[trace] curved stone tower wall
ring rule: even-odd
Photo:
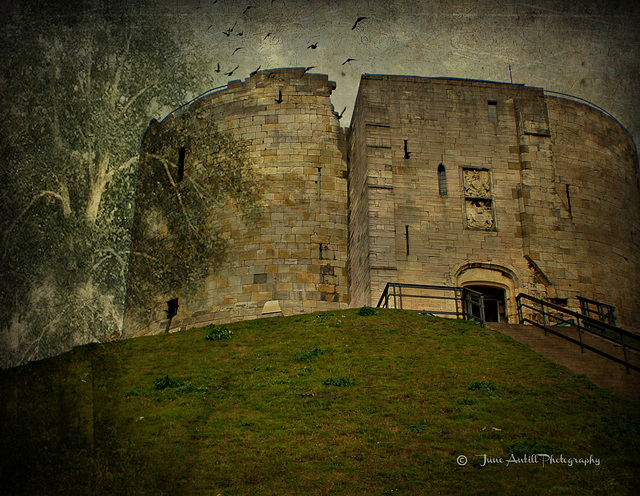
[[[215,132],[226,132],[244,145],[260,192],[261,214],[256,224],[246,223],[234,202],[228,202],[216,213],[220,244],[225,246],[225,256],[194,292],[181,294],[172,288],[159,287],[152,302],[141,307],[134,287],[130,283],[123,335],[128,336],[184,329],[191,326],[255,318],[280,309],[283,315],[348,307],[347,260],[347,208],[346,163],[339,145],[341,138],[339,123],[330,100],[335,83],[328,81],[327,76],[305,73],[303,67],[258,72],[244,81],[232,81],[222,90],[202,97],[163,121],[151,125],[143,141],[140,167],[142,172],[158,155],[174,166],[179,160],[182,147],[185,179],[191,169],[199,165],[214,166],[220,152],[209,149],[210,136]],[[146,192],[139,181],[135,223],[149,222],[154,225],[148,236],[162,236],[162,219],[155,218],[153,212],[137,210],[151,190]],[[134,235],[130,279],[145,266],[145,258],[134,254],[143,251],[149,240]],[[177,314],[169,320],[167,316],[167,302],[176,298],[178,302]]]
[[[124,332],[125,336],[176,330],[197,325],[254,318],[280,310],[284,315],[376,304],[387,282],[483,288],[490,294],[506,295],[498,320],[517,321],[516,296],[522,292],[578,310],[578,295],[616,306],[619,325],[640,328],[640,195],[636,146],[628,133],[610,116],[583,103],[547,96],[541,88],[482,81],[404,76],[363,75],[346,143],[329,97],[335,86],[324,75],[307,74],[302,67],[259,72],[242,82],[232,81],[222,90],[200,98],[161,122],[151,124],[143,141]],[[216,258],[203,252],[199,262],[210,263],[210,274],[179,291],[180,284],[153,283],[164,279],[145,270],[156,253],[144,252],[161,241],[176,252],[190,248],[167,233],[167,221],[146,201],[168,186],[166,169],[184,163],[184,178],[201,166],[215,171],[233,157],[237,148],[215,148],[220,133],[226,133],[243,146],[254,177],[261,214],[256,222],[247,221],[244,203],[250,192],[227,185],[233,192],[215,210]],[[135,277],[141,275],[154,297],[146,300]],[[177,313],[168,319],[171,300],[177,303]],[[450,302],[441,299],[441,310],[453,310]]]
[[[403,76],[363,75],[352,120],[349,147],[350,240],[349,253],[351,264],[350,294],[353,304],[376,304],[387,282],[456,286],[482,286],[506,291],[505,317],[511,322],[517,321],[515,297],[520,291],[578,310],[578,295],[616,306],[620,324],[640,327],[640,265],[639,254],[640,200],[635,144],[629,134],[611,117],[582,103],[546,96],[541,88],[481,81]],[[440,310],[456,310],[444,301]]]
[[[597,109],[567,99],[546,97],[552,134],[555,181],[559,201],[568,211],[570,206],[570,228],[547,239],[550,245],[565,244],[563,258],[573,259],[573,267],[565,273],[565,287],[583,296],[614,305],[620,322],[640,327],[640,196],[637,149],[628,132],[612,118]],[[570,236],[575,244],[567,242]]]

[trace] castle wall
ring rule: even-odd
[[[610,117],[573,101],[545,98],[542,89],[516,85],[465,80],[366,75],[362,79],[352,123],[350,176],[365,176],[368,196],[368,241],[350,245],[351,250],[368,246],[370,263],[368,282],[353,288],[352,300],[376,303],[387,281],[439,285],[479,284],[498,287],[507,291],[507,316],[515,320],[515,296],[521,292],[566,303],[576,310],[578,294],[616,305],[622,322],[637,325],[638,279],[637,239],[640,198],[637,186],[635,146],[627,133]],[[351,233],[363,228],[362,214],[350,217]],[[610,274],[614,274],[619,288],[611,288]],[[615,246],[615,257],[607,253],[606,245]],[[350,195],[357,194],[351,179]],[[568,183],[571,211],[566,199]]]
[[[143,139],[124,335],[172,331],[192,326],[255,318],[278,310],[290,314],[376,304],[387,282],[476,287],[505,292],[504,320],[516,321],[516,296],[521,292],[578,309],[578,294],[616,306],[620,325],[640,327],[640,198],[636,146],[626,131],[611,117],[582,103],[545,96],[542,89],[519,85],[468,80],[372,75],[363,75],[346,144],[330,99],[334,84],[323,75],[308,74],[301,68],[261,71],[243,82],[233,81],[224,89],[200,98],[161,122],[152,124]],[[221,194],[212,211],[201,211],[180,195],[182,186],[167,180],[182,164],[185,183],[194,182],[197,170],[219,172],[219,182],[210,186]],[[150,260],[158,260],[167,246],[176,266],[196,264],[204,275],[197,279],[186,269],[171,278],[149,272]],[[181,235],[199,222],[212,228],[212,247],[188,244]],[[430,311],[455,311],[455,304],[448,300],[429,300]],[[152,200],[167,190],[173,206],[160,212]],[[426,300],[404,300],[404,308],[423,308]],[[168,301],[178,299],[177,314],[167,319]],[[250,174],[232,168],[246,156]],[[232,141],[220,146],[223,134]],[[244,184],[235,180],[245,174]]]
[[[588,106],[565,99],[547,98],[552,134],[556,192],[558,200],[568,212],[570,206],[570,228],[561,236],[575,240],[564,257],[574,261],[572,269],[577,290],[580,295],[615,305],[620,323],[640,327],[640,194],[636,146],[625,129],[607,115]],[[549,238],[549,244],[557,242],[557,235]]]
[[[260,213],[258,222],[248,222],[234,201],[227,201],[216,210],[218,238],[224,256],[198,284],[195,291],[182,291],[174,287],[157,287],[152,301],[141,306],[136,284],[129,284],[124,335],[170,331],[198,325],[261,317],[266,302],[276,300],[284,315],[348,307],[349,303],[347,269],[347,199],[346,162],[339,148],[339,124],[330,101],[330,93],[336,86],[323,75],[305,74],[302,67],[259,72],[243,82],[232,80],[225,89],[200,98],[185,109],[150,127],[143,142],[141,157],[141,174],[160,158],[173,165],[180,160],[179,151],[183,147],[184,175],[186,182],[190,171],[202,166],[214,167],[232,157],[220,156],[225,150],[211,150],[214,132],[228,133],[244,145],[260,191]],[[139,180],[135,223],[144,235],[134,237],[130,282],[145,269],[145,257],[134,255],[145,250],[153,237],[171,236],[162,230],[162,221],[157,212],[144,211],[145,198],[151,196],[154,188],[144,187]],[[171,320],[167,319],[167,302],[175,297],[179,300],[178,312]],[[161,169],[157,174],[157,187],[170,187]],[[156,227],[144,231],[139,227],[148,224]]]

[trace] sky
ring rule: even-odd
[[[616,117],[638,141],[640,134],[640,4],[633,1],[573,1],[557,0],[535,1],[495,0],[315,0],[157,0],[148,16],[169,16],[179,35],[190,39],[188,56],[205,58],[204,71],[211,74],[214,87],[226,84],[230,80],[247,78],[252,71],[284,67],[314,67],[310,72],[327,74],[337,85],[331,100],[339,113],[346,106],[343,124],[348,126],[361,75],[365,73],[465,78],[524,84],[583,98],[605,109]],[[171,109],[161,108],[158,113],[165,114]],[[224,74],[236,69],[231,76]]]

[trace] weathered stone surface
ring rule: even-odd
[[[195,292],[185,296],[159,286],[154,304],[140,309],[134,292],[128,295],[125,335],[160,332],[199,325],[260,317],[267,302],[277,300],[283,315],[376,304],[387,282],[456,286],[479,285],[502,289],[506,292],[505,316],[512,322],[516,318],[515,296],[521,292],[540,297],[567,300],[569,308],[577,310],[577,294],[616,305],[620,324],[640,327],[640,197],[635,144],[624,128],[600,111],[577,102],[546,96],[542,89],[513,84],[453,79],[363,75],[347,139],[341,130],[329,98],[334,85],[323,75],[301,74],[301,67],[261,72],[193,102],[185,111],[151,127],[143,144],[141,168],[150,153],[166,153],[168,162],[179,160],[179,146],[186,146],[184,172],[186,178],[192,165],[203,164],[214,168],[221,157],[188,144],[205,140],[211,128],[230,133],[246,145],[252,168],[259,177],[262,217],[256,225],[245,225],[237,205],[225,204],[217,220],[226,251],[224,261],[214,268]],[[137,220],[152,224],[155,237],[163,235],[165,227],[157,212],[136,211]],[[179,312],[168,323],[165,303],[174,297],[180,300]],[[451,310],[453,303],[442,300],[441,310]],[[148,240],[134,238],[134,250]]]
[[[507,298],[506,314],[513,322],[516,312],[514,298],[520,291],[539,297],[568,299],[569,307],[577,311],[577,294],[615,305],[622,324],[640,325],[640,201],[637,154],[633,139],[617,122],[600,111],[575,101],[545,96],[542,89],[518,85],[478,81],[400,76],[365,75],[362,79],[352,122],[350,141],[350,197],[349,256],[351,266],[350,295],[353,305],[375,305],[387,282],[445,285],[478,284],[505,289]],[[441,194],[441,180],[446,181],[446,194]],[[405,158],[405,139],[411,154]]]

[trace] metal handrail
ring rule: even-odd
[[[486,326],[484,311],[484,296],[479,292],[466,288],[460,287],[387,282],[378,302],[377,307],[390,308],[389,300],[393,297],[393,308],[404,309],[403,300],[410,298],[414,298],[430,300],[444,300],[455,301],[456,311],[436,310],[410,310],[432,315],[451,316],[460,319],[470,320],[474,319],[473,314],[473,309],[478,308],[479,319],[482,327]],[[453,292],[453,296],[422,295],[402,292],[403,287],[405,289],[419,289],[428,290],[449,291]]]
[[[615,326],[616,319],[615,314],[616,307],[608,304],[580,296],[577,296],[580,306],[580,310],[583,315],[590,317],[592,313],[597,315],[599,321],[608,323]],[[592,310],[591,306],[595,306],[596,308]]]
[[[586,349],[626,366],[627,374],[632,370],[640,371],[640,367],[630,363],[628,353],[629,349],[640,352],[640,348],[625,342],[624,337],[635,339],[640,339],[636,334],[610,324],[570,310],[555,304],[521,293],[516,298],[520,323],[526,323],[531,324],[545,331],[545,336],[549,332],[564,339],[580,346],[582,353]],[[583,331],[599,337],[622,347],[625,360],[622,360],[583,342]],[[548,320],[554,319],[562,323],[571,322],[566,316],[572,317],[576,320],[571,323],[578,331],[579,341],[554,330]],[[534,314],[542,315],[542,324],[524,316],[523,309],[530,309]],[[617,333],[620,337],[619,341],[606,334],[602,334],[593,330],[594,328]],[[552,309],[562,314],[562,318],[553,315],[545,311],[545,308]],[[527,304],[522,301],[527,300],[536,304],[541,308],[538,308]]]

